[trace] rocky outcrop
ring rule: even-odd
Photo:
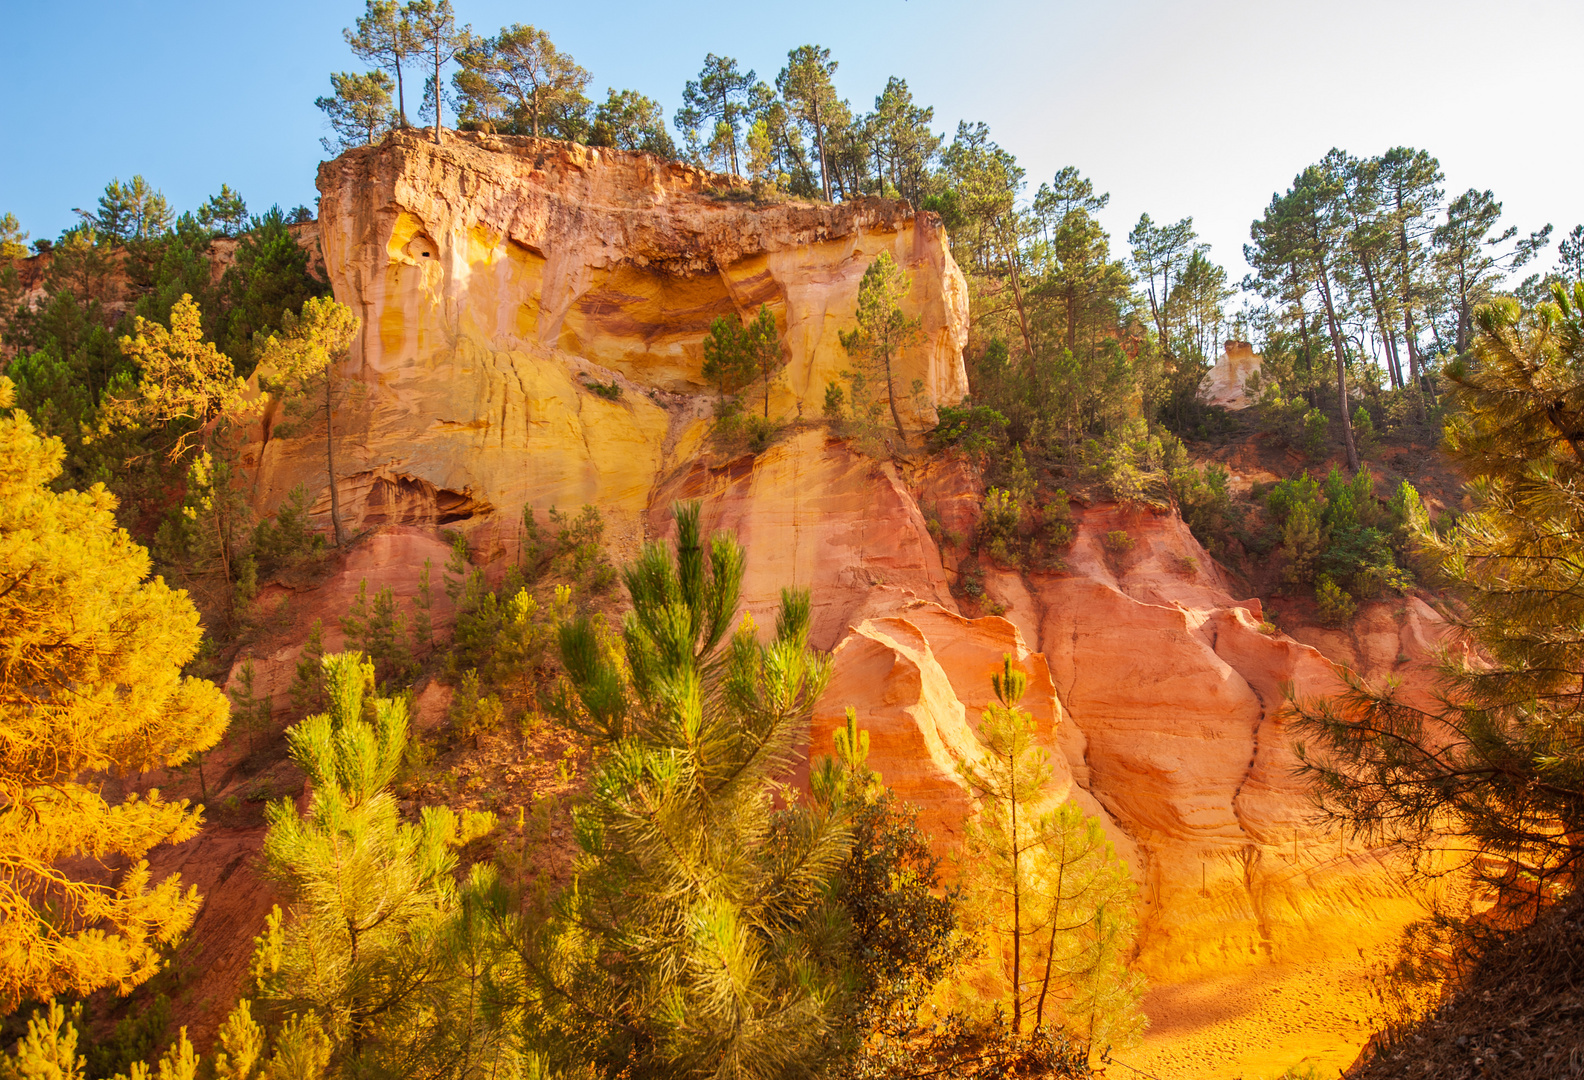
[[[975,728],[990,697],[989,673],[1009,654],[1031,675],[1026,700],[1052,758],[1051,802],[1070,798],[1100,820],[1141,887],[1139,960],[1179,1049],[1232,1016],[1271,1054],[1264,1021],[1293,1003],[1236,994],[1198,1012],[1186,1006],[1299,962],[1355,979],[1363,956],[1421,911],[1390,874],[1391,853],[1353,846],[1312,820],[1282,709],[1288,687],[1309,695],[1335,689],[1339,662],[1372,677],[1413,674],[1438,646],[1442,623],[1417,599],[1366,605],[1350,632],[1269,625],[1260,600],[1239,598],[1178,517],[1110,505],[1075,507],[1076,536],[1061,573],[980,567],[988,616],[965,615],[952,591],[979,513],[979,478],[964,460],[901,464],[867,458],[814,422],[826,383],[849,365],[836,331],[852,326],[857,283],[876,253],[889,250],[913,278],[907,307],[923,321],[926,341],[902,359],[899,385],[921,381],[937,403],[965,393],[966,290],[937,221],[895,202],[757,204],[730,179],[642,155],[541,140],[449,135],[443,146],[402,134],[324,165],[320,177],[323,244],[335,292],[365,323],[336,416],[341,494],[348,525],[372,531],[315,601],[323,611],[341,610],[363,578],[410,597],[425,559],[437,568],[448,554],[436,527],[465,527],[482,562],[501,549],[523,507],[598,505],[616,526],[618,558],[638,539],[666,536],[673,501],[701,499],[707,528],[733,530],[748,550],[743,602],[761,626],[771,625],[782,587],[809,588],[814,606],[813,644],[831,651],[835,672],[808,734],[810,754],[826,753],[849,705],[872,736],[870,764],[910,803],[944,854],[974,809],[957,767],[979,752]],[[787,361],[771,385],[771,411],[788,425],[766,450],[733,458],[702,452],[714,400],[702,381],[701,341],[713,317],[746,314],[763,302],[775,312]],[[273,413],[250,448],[261,510],[273,507],[295,483],[324,492],[323,432]],[[1161,1076],[1228,1076],[1265,1058],[1216,1058],[1212,1037],[1181,1060],[1163,1051],[1132,1062]],[[1218,385],[1243,389],[1253,351],[1230,342]],[[296,649],[281,646],[264,689],[283,693]],[[908,394],[902,415],[914,429],[931,422],[931,409]],[[1321,995],[1311,1005],[1314,1021],[1343,1002]],[[1306,1054],[1301,1022],[1280,1046]]]
[[[1233,411],[1245,409],[1255,404],[1255,398],[1250,395],[1247,385],[1250,378],[1261,370],[1262,357],[1254,352],[1251,343],[1230,340],[1225,343],[1223,354],[1206,374],[1199,388],[1199,398],[1207,404],[1221,406]]]
[[[782,587],[809,589],[813,608],[812,642],[821,649],[831,649],[866,610],[921,598],[956,610],[940,555],[916,502],[894,464],[866,458],[819,427],[803,428],[756,457],[749,455],[718,465],[694,461],[658,489],[647,520],[651,536],[669,536],[672,503],[695,498],[703,503],[707,528],[733,531],[749,553],[742,600],[762,625],[772,625]]]
[[[443,146],[406,133],[346,154],[320,169],[321,234],[335,296],[363,319],[362,336],[344,369],[357,388],[338,413],[348,514],[352,525],[515,518],[522,505],[595,505],[634,518],[648,507],[657,479],[687,457],[703,429],[702,340],[716,316],[744,316],[768,304],[781,332],[785,362],[769,388],[772,417],[818,416],[827,384],[850,365],[837,333],[853,326],[858,282],[875,255],[889,250],[912,280],[905,306],[922,320],[923,341],[902,358],[895,375],[899,389],[921,381],[925,396],[899,390],[904,421],[917,429],[933,421],[933,402],[957,402],[967,391],[961,352],[967,333],[967,290],[937,220],[892,200],[859,200],[835,206],[790,200],[762,206],[731,179],[643,154],[544,140],[449,133]],[[295,483],[326,492],[321,427],[262,439],[253,459],[260,468],[259,504],[273,506]]]
[[[1297,1058],[1318,1048],[1301,1035],[1306,1023],[1338,1039],[1338,1062],[1345,1063],[1366,1032],[1332,1033],[1332,1010],[1356,1010],[1367,996],[1365,968],[1425,908],[1401,886],[1391,849],[1369,849],[1318,822],[1296,767],[1295,736],[1283,712],[1288,693],[1312,697],[1340,689],[1337,661],[1375,680],[1394,674],[1420,695],[1446,625],[1416,597],[1367,605],[1349,632],[1295,626],[1289,635],[1267,622],[1259,599],[1240,600],[1177,516],[1104,505],[1074,508],[1077,534],[1061,573],[985,572],[985,590],[1004,614],[970,620],[914,597],[875,597],[834,649],[835,674],[812,727],[811,750],[826,753],[849,705],[871,732],[871,760],[892,786],[917,805],[931,833],[949,847],[973,807],[956,767],[979,750],[972,731],[990,695],[989,676],[1006,653],[1031,673],[1028,700],[1053,759],[1052,798],[1072,798],[1101,821],[1140,885],[1142,923],[1137,964],[1155,987],[1145,1012],[1172,1016],[1173,1028],[1124,1060],[1170,1076],[1232,1076],[1285,1052]],[[1283,992],[1251,993],[1297,966],[1327,973],[1336,985],[1295,998]],[[945,520],[955,505],[950,479],[933,466],[922,479]],[[1104,537],[1125,532],[1132,544],[1121,555]]]

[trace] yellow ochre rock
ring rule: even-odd
[[[967,289],[938,221],[895,200],[863,199],[835,206],[798,201],[757,204],[738,180],[643,154],[555,141],[448,132],[442,145],[402,132],[321,166],[320,235],[334,295],[363,319],[363,332],[343,370],[355,384],[336,410],[343,513],[349,526],[446,523],[489,514],[511,521],[522,506],[597,504],[619,518],[644,511],[658,475],[694,446],[712,395],[702,374],[702,341],[716,316],[743,317],[768,304],[781,330],[784,364],[770,386],[771,417],[818,417],[826,385],[852,366],[837,333],[853,327],[858,281],[876,255],[888,250],[912,280],[905,307],[923,321],[923,339],[902,358],[895,375],[903,421],[916,430],[933,424],[935,403],[955,403],[968,392],[962,357],[968,326]],[[315,511],[328,511],[322,421],[275,433],[272,415],[249,459],[260,468],[259,505],[272,508],[298,482],[319,495]]]

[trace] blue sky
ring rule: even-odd
[[[948,135],[960,119],[983,120],[1028,170],[1031,186],[1074,163],[1114,198],[1103,218],[1119,248],[1141,211],[1159,220],[1191,215],[1214,256],[1238,276],[1249,223],[1297,171],[1336,144],[1363,156],[1401,143],[1425,148],[1440,157],[1451,190],[1492,188],[1521,232],[1551,221],[1560,233],[1584,218],[1584,140],[1577,138],[1578,42],[1584,39],[1584,3],[1336,0],[1325,2],[1050,0],[806,0],[798,5],[632,2],[537,5],[499,0],[457,0],[459,19],[486,33],[513,21],[540,25],[594,75],[591,97],[610,85],[636,88],[662,101],[669,116],[707,51],[730,55],[771,81],[791,46],[825,44],[839,62],[837,89],[865,109],[890,75],[903,76]],[[142,173],[183,210],[229,183],[255,208],[312,202],[323,124],[312,99],[328,91],[328,72],[356,67],[340,35],[363,8],[353,0],[284,0],[278,3],[0,0],[4,60],[0,62],[0,212],[14,211],[34,237],[53,236],[73,221],[72,207],[91,208],[107,180]]]

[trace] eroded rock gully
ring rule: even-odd
[[[535,140],[449,135],[441,148],[409,135],[345,155],[320,169],[322,243],[337,298],[361,315],[366,330],[343,372],[354,389],[337,415],[347,524],[374,531],[327,590],[294,599],[298,614],[260,664],[266,689],[283,694],[308,619],[316,611],[332,626],[361,573],[411,595],[423,561],[444,562],[439,525],[463,529],[478,551],[505,548],[524,507],[600,505],[621,558],[642,538],[665,535],[673,500],[702,499],[708,527],[734,529],[748,550],[744,603],[767,626],[784,584],[813,590],[815,645],[833,652],[836,672],[809,734],[814,753],[826,752],[848,705],[872,734],[871,764],[912,803],[944,852],[973,808],[954,768],[977,748],[974,727],[990,696],[989,673],[1009,653],[1031,673],[1027,700],[1054,755],[1053,800],[1071,798],[1100,818],[1141,886],[1140,966],[1156,988],[1147,1004],[1158,1030],[1134,1060],[1159,1075],[1226,1076],[1320,1051],[1343,1063],[1364,1035],[1324,1026],[1340,998],[1254,993],[1301,962],[1339,985],[1358,980],[1362,958],[1419,911],[1387,871],[1388,853],[1353,848],[1311,823],[1281,708],[1284,684],[1311,695],[1337,687],[1337,659],[1372,677],[1413,674],[1434,649],[1442,624],[1416,599],[1366,605],[1354,632],[1271,632],[1258,599],[1240,600],[1178,518],[1101,505],[1075,509],[1077,534],[1063,573],[986,572],[984,587],[1002,615],[966,618],[952,595],[957,555],[936,545],[921,506],[948,532],[971,534],[980,495],[974,472],[960,461],[905,466],[867,459],[814,423],[826,383],[848,364],[835,333],[852,325],[858,280],[875,254],[888,249],[913,277],[907,307],[924,321],[925,342],[902,359],[900,386],[919,379],[937,402],[965,394],[966,289],[938,223],[895,202],[755,205],[723,178],[641,155]],[[771,386],[771,409],[790,429],[762,453],[723,461],[704,444],[712,398],[701,377],[701,340],[714,316],[747,313],[763,302],[776,313],[788,361]],[[281,437],[266,422],[249,451],[262,511],[303,482],[327,511],[321,427]],[[1135,544],[1118,560],[1100,538],[1122,528]],[[910,396],[904,419],[916,430],[933,420]],[[589,380],[622,388],[615,399],[589,389]],[[210,895],[215,905],[243,874],[233,874]]]

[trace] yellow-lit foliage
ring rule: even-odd
[[[347,354],[360,328],[360,320],[349,308],[328,297],[317,297],[306,300],[299,315],[288,311],[283,313],[283,327],[280,334],[270,336],[261,348],[260,359],[261,373],[272,383],[300,384],[322,372]]]
[[[172,461],[182,456],[195,442],[203,441],[222,419],[242,420],[263,407],[266,400],[262,395],[249,396],[246,382],[236,375],[232,360],[203,338],[200,309],[190,295],[184,294],[171,309],[171,329],[140,316],[135,319],[135,335],[120,338],[121,351],[139,364],[141,376],[135,390],[125,396],[111,394],[103,409],[108,428],[164,425],[184,422],[192,426],[179,435],[170,452]]]
[[[114,523],[114,498],[99,485],[86,492],[54,492],[48,486],[60,473],[63,448],[58,440],[39,436],[25,412],[0,417],[0,1009],[9,1010],[22,998],[135,986],[158,971],[160,950],[189,927],[200,899],[173,876],[154,884],[143,857],[153,846],[191,838],[201,824],[201,808],[164,800],[155,792],[110,804],[96,779],[113,769],[126,773],[180,764],[218,741],[227,723],[228,703],[219,689],[205,680],[182,677],[180,668],[196,654],[201,636],[197,612],[186,595],[148,577],[148,553]],[[82,881],[58,865],[70,856],[85,856],[108,865],[131,861],[118,880],[110,871]],[[13,383],[0,377],[0,411],[14,402]]]

